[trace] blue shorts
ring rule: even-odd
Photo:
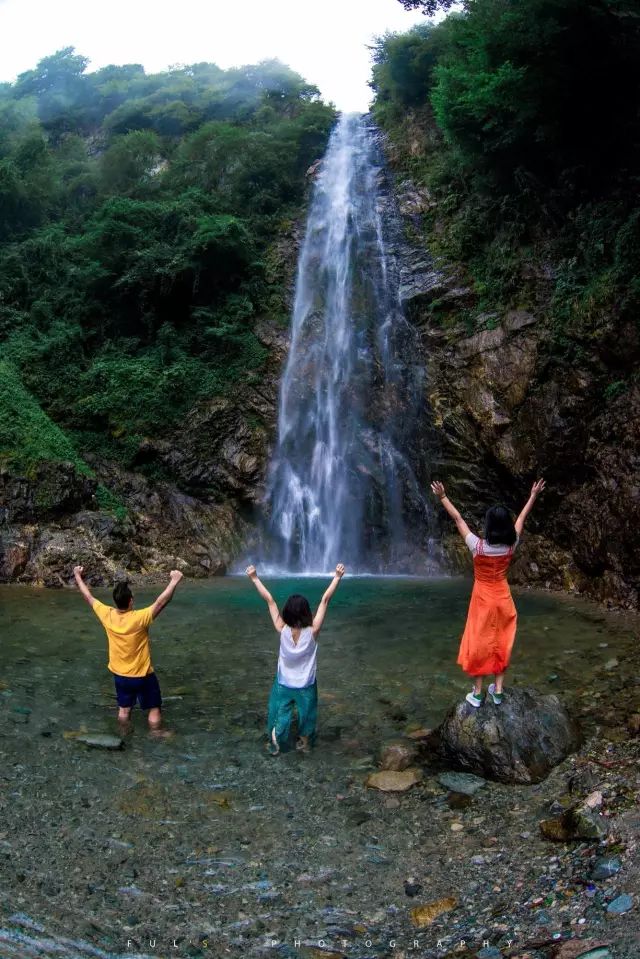
[[[124,708],[132,708],[138,700],[143,710],[161,707],[162,701],[159,683],[155,673],[150,673],[145,676],[137,677],[126,677],[114,674],[114,680],[118,706]]]

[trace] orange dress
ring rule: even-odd
[[[467,674],[473,677],[500,674],[508,667],[515,638],[517,619],[517,614],[507,579],[507,571],[513,555],[513,547],[504,555],[484,555],[483,550],[483,541],[480,541],[474,559],[474,584],[464,632],[461,641],[457,662]]]

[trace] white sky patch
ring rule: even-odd
[[[13,81],[18,74],[34,67],[39,59],[69,45],[91,60],[89,71],[110,64],[141,63],[149,73],[175,65],[208,61],[225,68],[279,58],[319,88],[324,98],[346,111],[366,111],[372,95],[367,85],[371,64],[367,44],[386,31],[403,32],[426,19],[417,11],[406,12],[397,0],[170,0],[0,0],[0,81]]]

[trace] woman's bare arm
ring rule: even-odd
[[[529,498],[516,520],[515,525],[515,529],[518,536],[521,535],[527,518],[533,507],[539,494],[545,489],[545,480],[541,479],[533,483]]]
[[[285,625],[280,614],[277,604],[270,593],[258,577],[255,566],[248,566],[246,572],[256,588],[260,596],[266,601],[271,618],[276,631],[281,632]]]
[[[329,603],[336,590],[345,571],[344,564],[337,564],[335,573],[331,583],[323,595],[313,620],[312,626],[314,637],[317,637],[322,627]]]
[[[431,485],[432,492],[437,496],[446,511],[454,521],[460,534],[464,539],[472,532],[460,513],[447,496],[444,485],[441,482],[435,481]]]

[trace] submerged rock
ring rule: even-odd
[[[419,742],[419,741],[426,740],[431,736],[433,731],[431,729],[424,727],[419,727],[421,728],[411,730],[406,734],[408,739]]]
[[[120,737],[104,734],[82,734],[75,737],[75,741],[82,743],[87,746],[93,748],[97,748],[109,750],[121,750],[124,746],[124,740]]]
[[[397,771],[401,771],[406,769],[412,765],[416,760],[417,750],[411,743],[392,743],[383,747],[381,751],[379,765],[382,770]]]
[[[458,904],[457,899],[451,896],[412,909],[410,914],[413,925],[419,928],[423,928],[431,924],[441,915],[456,908]]]
[[[640,714],[634,713],[628,718],[627,723],[627,729],[632,735],[636,735],[640,734]]]
[[[593,940],[571,939],[558,945],[557,949],[552,953],[553,959],[612,959],[612,955],[610,951],[607,947],[607,943]]]
[[[633,905],[633,899],[631,895],[625,893],[619,896],[608,905],[607,910],[608,914],[620,915],[625,913],[632,909]]]
[[[580,840],[600,840],[606,837],[608,831],[608,827],[606,819],[585,805],[577,807],[572,807],[563,812],[560,816],[547,820],[543,820],[540,824],[540,829],[544,837],[551,840],[564,842]]]
[[[591,879],[599,881],[610,878],[618,873],[622,867],[620,859],[616,857],[602,857],[597,861],[591,874]]]
[[[422,771],[417,768],[410,768],[400,771],[382,771],[373,773],[367,778],[366,783],[368,787],[387,792],[404,792],[422,780]]]
[[[502,704],[498,706],[486,701],[482,707],[476,709],[464,701],[453,707],[438,730],[441,752],[448,762],[457,767],[495,781],[518,784],[540,782],[557,765],[579,746],[580,738],[577,724],[571,719],[557,696],[542,694],[533,689],[513,687],[507,690]]]
[[[412,878],[411,878],[404,881],[404,889],[405,893],[408,897],[413,898],[421,892],[423,888],[422,884],[416,881]]]
[[[486,780],[469,773],[446,772],[438,776],[438,781],[443,787],[456,794],[462,794],[466,796],[472,796],[480,789],[486,786]]]

